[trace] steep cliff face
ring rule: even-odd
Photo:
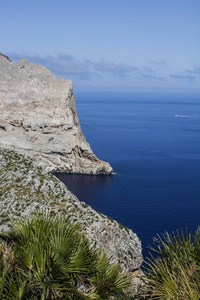
[[[17,63],[11,62],[9,58],[4,55],[0,54],[0,148],[14,150],[24,155],[34,161],[40,166],[47,171],[66,172],[88,174],[112,174],[113,170],[109,164],[101,161],[94,155],[81,130],[75,104],[76,99],[73,93],[73,84],[71,80],[58,79],[49,71],[45,67],[31,63],[24,59]]]
[[[141,243],[136,234],[129,229],[119,224],[115,221],[102,214],[97,213],[91,207],[80,201],[53,175],[49,174],[26,159],[23,156],[11,151],[4,150],[0,152],[0,231],[6,230],[8,222],[17,216],[28,215],[39,209],[46,209],[50,210],[52,214],[61,215],[69,219],[71,223],[78,223],[82,232],[95,244],[97,248],[105,249],[110,257],[112,262],[119,262],[124,270],[133,272],[141,266],[142,260],[142,252]]]

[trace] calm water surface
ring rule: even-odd
[[[168,93],[164,94],[152,93],[76,93],[78,113],[82,130],[97,157],[110,163],[117,175],[113,176],[95,176],[60,174],[56,174],[79,199],[90,205],[96,210],[105,214],[132,229],[142,241],[145,257],[147,254],[146,246],[152,243],[152,239],[157,233],[161,234],[165,231],[171,232],[186,227],[190,230],[196,230],[200,222],[200,94],[188,94]]]

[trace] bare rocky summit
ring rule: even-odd
[[[48,70],[45,67],[31,63],[24,59],[17,63],[14,63],[5,55],[0,54],[0,148],[13,150],[24,155],[49,172],[64,172],[88,174],[112,174],[113,170],[109,164],[100,160],[94,155],[81,130],[75,105],[76,99],[73,93],[73,84],[71,80],[58,79]]]
[[[51,214],[68,218],[72,224],[76,223],[80,225],[80,229],[98,248],[106,250],[112,262],[119,262],[124,270],[131,272],[137,271],[143,262],[141,243],[136,234],[131,230],[102,214],[98,213],[85,203],[80,201],[54,176],[48,173],[28,160],[23,156],[18,154],[13,151],[4,150],[0,150],[0,231],[5,231],[10,220],[17,217],[29,215],[39,209],[50,210]]]

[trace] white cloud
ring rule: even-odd
[[[8,53],[8,55],[15,62],[25,58],[31,62],[43,65],[51,71],[58,77],[62,76],[67,79],[72,79],[77,86],[113,86],[119,86],[124,87],[131,86],[135,87],[139,86],[156,87],[171,87],[179,87],[184,85],[190,87],[192,83],[194,87],[198,87],[197,78],[200,73],[200,67],[196,66],[177,72],[170,67],[165,60],[155,61],[149,60],[149,62],[143,66],[139,65],[129,64],[123,62],[109,61],[103,58],[97,61],[93,61],[87,58],[79,59],[69,54],[63,53],[56,55],[42,55],[26,53]]]

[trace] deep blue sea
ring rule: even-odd
[[[57,175],[79,199],[92,206],[95,210],[99,211],[132,229],[138,235],[142,242],[144,258],[147,254],[147,246],[152,244],[152,238],[166,231],[170,232],[187,227],[189,231],[195,231],[200,223],[200,94],[190,93],[105,93],[101,92],[89,93],[76,93],[77,101],[76,105],[82,130],[93,151],[98,158],[109,162],[117,174],[113,176],[94,176],[61,174]]]

